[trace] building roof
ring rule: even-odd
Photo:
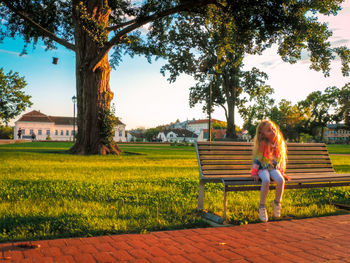
[[[73,123],[74,119],[73,117],[67,117],[53,116],[49,116],[50,119],[57,125],[71,125],[75,124]]]
[[[130,134],[130,135],[135,137],[136,138],[141,139],[145,137],[143,132],[137,131],[129,131],[128,134]]]
[[[55,122],[49,118],[50,117],[44,114],[39,111],[37,111],[35,110],[23,115],[22,116],[18,121],[29,122]]]
[[[201,120],[193,120],[188,122],[188,124],[197,124],[208,123],[208,119],[203,119]],[[218,122],[222,122],[222,121],[214,119],[211,119],[211,123]]]
[[[30,112],[23,115],[16,121],[19,122],[47,122],[45,123],[50,122],[57,124],[55,125],[73,125],[74,119],[73,117],[53,116],[48,116],[44,114],[39,111],[34,110]],[[117,123],[119,125],[125,125],[118,118]]]
[[[338,129],[346,127],[345,126],[345,124],[343,123],[339,123],[337,124],[327,124],[327,128],[332,129]]]

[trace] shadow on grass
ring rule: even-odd
[[[62,142],[30,142],[26,143],[8,144],[0,145],[0,154],[1,152],[5,153],[8,152],[15,153],[13,152],[19,153],[23,152],[24,153],[45,153],[65,154],[69,154],[69,150],[73,145],[72,143]]]
[[[61,143],[55,143],[38,142],[34,143],[11,144],[5,145],[0,145],[0,153],[27,153],[50,154],[58,154],[71,155],[75,155],[70,152],[70,148],[74,145],[73,144],[65,143],[59,144]],[[126,151],[122,151],[122,155],[124,156],[141,155],[146,155],[145,153]]]
[[[104,235],[113,233],[117,235],[117,232],[102,230],[90,230],[87,222],[88,218],[78,215],[63,215],[54,217],[52,216],[46,216],[39,215],[35,216],[26,216],[22,217],[18,216],[3,216],[0,220],[0,224],[2,227],[2,233],[0,233],[0,242],[12,242],[36,240],[75,237],[84,237]]]

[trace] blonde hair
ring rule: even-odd
[[[282,171],[284,172],[286,168],[287,156],[287,148],[282,132],[281,132],[279,127],[273,121],[269,120],[262,120],[257,127],[256,132],[254,139],[253,154],[253,158],[257,158],[259,160],[258,161],[262,162],[264,157],[266,158],[264,150],[262,146],[268,142],[267,138],[265,138],[265,135],[263,131],[264,127],[268,124],[270,124],[276,131],[276,135],[274,143],[276,144],[276,149],[274,153],[273,153],[275,158],[276,156],[278,160],[277,168]]]

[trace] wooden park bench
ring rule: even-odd
[[[260,190],[260,182],[255,182],[252,178],[250,173],[252,165],[252,151],[253,143],[247,142],[196,142],[196,149],[199,168],[199,186],[198,209],[203,211],[205,183],[223,183],[224,187],[224,198],[223,202],[224,206],[223,218],[225,221],[226,215],[226,193],[230,191],[239,191]],[[322,143],[287,143],[287,153],[288,159],[286,171],[286,175],[290,176],[291,180],[286,182],[285,189],[309,188],[329,187],[340,186],[350,186],[350,174],[336,174],[330,160],[326,145]],[[269,189],[274,189],[275,185],[271,184]]]

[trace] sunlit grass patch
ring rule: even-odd
[[[72,143],[35,142],[30,143],[7,145],[0,145],[0,241],[9,241],[78,236],[89,236],[124,233],[143,233],[156,230],[190,228],[207,226],[196,211],[198,191],[198,167],[194,146],[173,146],[158,144],[122,144],[121,146],[125,153],[119,156],[77,156],[68,154],[67,150],[71,147]],[[304,190],[285,190],[282,214],[282,218],[298,218],[336,214],[340,211],[328,203],[328,189],[308,189]],[[232,224],[258,223],[257,211],[259,200],[259,191],[228,193],[227,219]],[[207,184],[205,196],[205,209],[221,215],[223,207],[223,186],[219,184]],[[349,187],[340,187],[331,189],[333,201],[349,204]],[[350,161],[347,157],[335,155],[331,158],[337,172],[349,172]],[[272,212],[271,204],[275,191],[271,191],[268,198],[268,210],[270,216]]]
[[[329,144],[328,143],[327,148],[330,154],[350,154],[350,144]]]

